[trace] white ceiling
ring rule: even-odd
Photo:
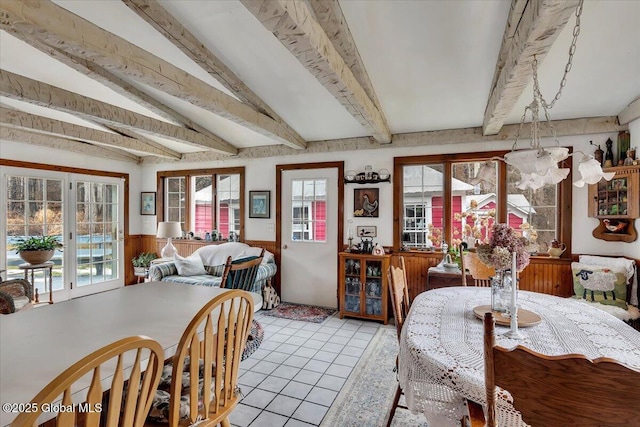
[[[398,1],[382,0],[339,0],[341,8],[376,93],[391,134],[475,127],[482,125],[511,2],[503,0]],[[171,0],[160,3],[189,30],[306,141],[331,140],[372,135],[336,99],[245,6],[236,0],[215,1]],[[581,33],[566,89],[551,113],[553,120],[617,115],[640,94],[640,0],[586,0],[581,20]],[[0,69],[21,75],[163,121],[167,120],[43,53],[4,31],[0,31]],[[146,50],[229,95],[234,95],[120,1],[55,0],[55,3]],[[124,80],[239,148],[279,144],[275,140],[113,71]],[[572,16],[540,66],[540,83],[543,94],[549,100],[555,95],[566,61],[575,20]],[[63,113],[0,96],[0,103],[11,108],[84,126],[105,130],[103,126]],[[530,84],[506,118],[505,124],[519,122],[524,107],[530,103],[532,90]],[[182,153],[195,152],[198,148],[155,136],[155,141]]]

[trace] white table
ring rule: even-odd
[[[180,338],[188,324],[205,303],[226,290],[218,288],[162,282],[150,282],[101,293],[0,317],[0,403],[26,403],[54,378],[78,360],[90,353],[121,338],[134,335],[146,335],[158,341],[163,347],[166,359],[173,356]],[[0,412],[0,426],[8,425],[17,414]]]
[[[490,304],[490,288],[452,287],[433,290],[419,294],[413,302],[402,331],[399,358],[399,380],[409,407],[413,412],[423,412],[431,426],[453,426],[465,412],[464,403],[465,398],[485,405],[483,342],[483,323],[473,315],[473,307]],[[592,359],[604,356],[613,358],[629,366],[640,369],[640,332],[605,312],[577,300],[531,292],[519,291],[519,306],[540,315],[543,321],[536,326],[519,329],[525,337],[521,342],[499,336],[509,328],[496,325],[497,344],[508,349],[520,344],[546,355],[581,353]],[[500,400],[498,406],[499,426],[525,426],[518,412],[505,400]]]

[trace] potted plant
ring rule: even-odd
[[[57,236],[32,236],[30,237],[17,239],[16,243],[14,245],[15,250],[24,261],[30,264],[35,265],[44,263],[50,260],[53,256],[56,249],[62,248],[62,244],[58,240]]]
[[[137,275],[146,275],[146,272],[149,267],[152,260],[157,258],[156,254],[152,252],[142,252],[136,257],[132,258],[132,263],[134,267],[134,273]]]

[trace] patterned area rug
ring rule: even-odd
[[[327,318],[336,312],[336,310],[332,309],[306,305],[287,303],[282,303],[275,308],[267,311],[263,311],[263,315],[274,317],[317,323],[322,323]]]
[[[380,327],[355,368],[323,420],[321,427],[332,427],[336,426],[347,427],[384,427],[392,404],[397,384],[394,368],[398,347],[396,331],[394,327]],[[428,427],[426,420],[422,414],[412,415],[409,410],[397,408],[391,427]]]
[[[245,360],[258,349],[264,337],[264,329],[262,325],[258,322],[256,320],[252,320],[252,325],[250,329],[249,335],[242,355],[240,360]]]

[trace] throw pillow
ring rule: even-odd
[[[574,262],[571,264],[575,298],[596,302],[607,305],[612,305],[627,309],[627,281],[625,272],[620,269],[615,269],[610,267],[584,264]]]
[[[208,274],[204,267],[201,257],[196,253],[195,253],[190,256],[186,258],[184,258],[176,254],[174,260],[177,270],[178,275],[183,276],[191,276]]]

